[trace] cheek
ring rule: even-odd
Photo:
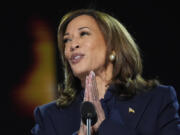
[[[91,62],[91,66],[94,66],[92,67],[97,66],[95,67],[99,66],[103,66],[105,64],[106,56],[106,49],[104,48],[94,47],[89,51],[89,55]]]
[[[106,46],[102,44],[100,45],[101,44],[97,44],[96,46],[92,48],[92,52],[94,52],[92,54],[98,59],[104,60],[106,56]]]

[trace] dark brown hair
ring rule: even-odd
[[[58,39],[58,45],[60,52],[63,65],[64,73],[64,83],[60,84],[59,91],[59,97],[56,103],[61,106],[67,106],[73,102],[77,94],[81,89],[80,87],[81,85],[80,81],[74,76],[70,67],[70,66],[65,58],[64,53],[64,48],[63,37],[67,26],[70,21],[76,17],[83,15],[88,15],[94,18],[98,25],[104,37],[105,41],[107,45],[107,52],[106,65],[109,61],[108,57],[112,51],[115,51],[116,55],[115,61],[113,63],[113,76],[110,85],[115,85],[117,88],[115,92],[117,96],[124,95],[129,97],[135,95],[136,93],[150,89],[158,84],[158,81],[154,80],[145,80],[142,76],[142,62],[138,46],[137,45],[125,27],[116,19],[110,15],[106,13],[98,11],[91,9],[79,9],[81,10],[72,11],[63,16],[59,24],[57,37]]]

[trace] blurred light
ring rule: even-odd
[[[54,37],[51,26],[47,22],[47,20],[45,20],[38,18],[31,18],[29,22],[28,29],[28,33],[27,33],[32,40],[32,50],[33,48],[32,56],[34,59],[33,64],[22,77],[22,79],[21,83],[16,85],[16,86],[12,91],[11,95],[14,106],[14,110],[22,115],[28,116],[32,116],[34,108],[39,105],[41,105],[50,102],[55,99],[56,83],[55,71],[56,69],[55,52],[55,48]]]

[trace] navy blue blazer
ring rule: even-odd
[[[107,91],[104,98],[100,100],[106,116],[106,118],[101,124],[98,131],[98,135],[180,135],[180,118],[178,112],[179,106],[175,90],[172,86],[160,85],[150,91],[141,93],[141,94],[135,96],[131,99],[127,100],[121,100],[112,94],[111,90],[111,86]],[[55,101],[51,102],[51,103],[40,106],[35,108],[34,114],[36,123],[34,127],[32,128],[31,133],[34,135],[71,135],[76,134],[75,132],[79,130],[81,118],[80,117],[80,106],[83,99],[83,94],[79,94],[74,102],[69,106],[65,108],[57,108]]]

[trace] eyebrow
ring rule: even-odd
[[[88,29],[90,28],[88,27],[81,27],[77,29],[80,30],[87,28]],[[69,35],[68,31],[67,33],[64,34],[64,36]]]
[[[89,27],[82,27],[78,28],[78,30],[83,30],[81,29],[88,28],[89,30]]]

